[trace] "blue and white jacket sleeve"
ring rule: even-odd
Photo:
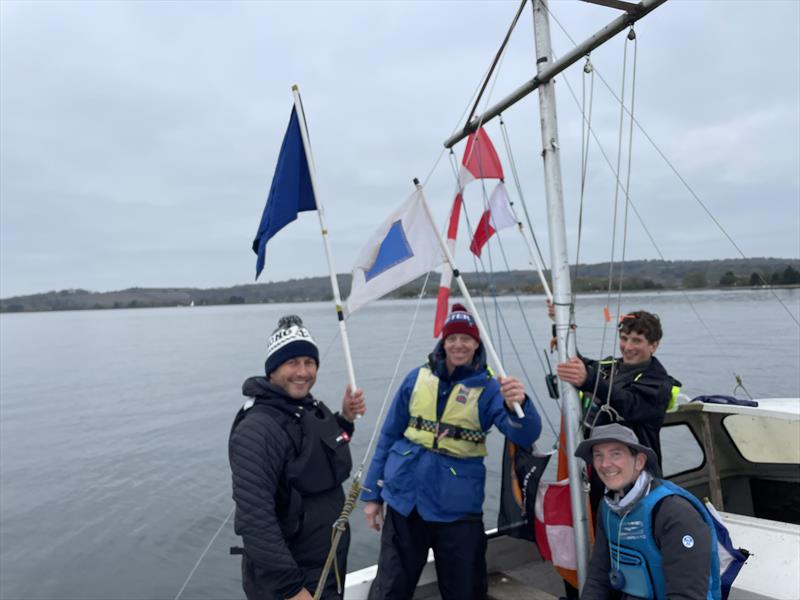
[[[520,446],[529,447],[538,439],[541,432],[541,417],[527,394],[521,406],[524,413],[524,418],[517,417],[516,413],[507,409],[497,381],[493,378],[484,391],[488,401],[481,403],[480,421],[484,430],[490,429],[492,425],[496,426],[509,440]]]
[[[419,369],[414,369],[406,377],[398,389],[386,416],[376,447],[375,452],[362,487],[361,500],[366,501],[381,502],[381,489],[378,483],[384,479],[384,467],[390,450],[397,441],[402,438],[409,421],[409,402],[417,377]]]

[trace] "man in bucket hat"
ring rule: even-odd
[[[229,457],[233,482],[233,497],[236,504],[235,531],[243,538],[242,583],[247,600],[310,600],[319,580],[330,545],[332,525],[339,516],[345,500],[342,482],[349,476],[352,464],[349,447],[355,416],[365,412],[363,391],[346,388],[340,412],[334,413],[309,393],[317,377],[319,353],[315,342],[299,317],[289,314],[281,318],[268,343],[265,376],[247,378],[243,385],[243,394],[250,398],[236,416],[229,438]],[[340,600],[341,594],[332,568],[322,594],[324,600]],[[339,573],[345,574],[349,534],[347,529],[337,550]]]
[[[485,482],[486,434],[494,426],[520,446],[531,446],[538,437],[541,429],[540,419],[521,382],[512,376],[496,380],[486,365],[486,355],[475,319],[462,304],[455,304],[443,325],[442,336],[425,364],[411,371],[398,389],[387,415],[360,497],[367,502],[364,510],[368,525],[382,533],[377,573],[369,595],[370,600],[411,600],[430,548],[434,551],[440,593],[443,600],[485,600],[487,585],[485,554],[486,540],[482,518]],[[517,417],[512,403],[520,403],[525,417]]]
[[[577,447],[575,455],[591,465],[605,486],[605,494],[599,509],[595,544],[585,584],[580,596],[581,600],[680,598],[684,600],[720,600],[719,562],[716,536],[711,518],[704,506],[690,493],[669,481],[658,478],[660,472],[656,455],[652,449],[640,444],[632,429],[615,423],[594,428],[590,437]]]

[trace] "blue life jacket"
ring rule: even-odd
[[[608,540],[612,568],[617,568],[624,576],[624,593],[643,599],[655,599],[666,598],[667,592],[663,569],[662,553],[656,544],[653,531],[653,510],[661,500],[670,495],[677,495],[689,501],[702,516],[708,527],[711,537],[711,556],[709,568],[709,585],[706,600],[720,600],[720,570],[716,535],[712,519],[706,509],[697,498],[677,485],[665,480],[659,480],[660,484],[653,489],[637,503],[633,510],[622,517],[609,509],[605,502],[601,503],[600,511],[601,519]]]

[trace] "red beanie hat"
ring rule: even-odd
[[[446,319],[442,331],[442,339],[444,340],[450,335],[459,333],[468,335],[473,338],[476,342],[480,343],[480,334],[475,320],[473,317],[462,304],[457,303],[452,306],[451,312]]]

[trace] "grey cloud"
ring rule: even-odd
[[[309,122],[319,182],[339,271],[348,270],[364,238],[411,190],[411,177],[426,178],[439,157],[426,191],[438,221],[444,225],[454,186],[447,155],[440,157],[442,141],[457,125],[511,18],[515,2],[94,3],[0,2],[0,294],[4,296],[71,287],[105,290],[135,286],[212,286],[251,282],[255,261],[249,247],[260,216],[291,106],[290,84],[300,83]],[[669,2],[638,25],[637,117],[746,251],[753,255],[797,256],[800,227],[800,117],[800,4],[778,1],[759,3],[766,27],[752,28],[753,14],[745,2]],[[631,194],[667,258],[713,258],[736,254],[637,132]],[[546,249],[537,100],[533,95],[505,115],[524,192],[542,245]],[[270,243],[265,281],[323,274],[326,268],[315,217],[307,213]],[[591,148],[582,260],[607,260],[614,182],[595,146]],[[557,83],[568,228],[575,233],[579,192],[580,114],[566,88],[567,80],[580,95],[581,70],[576,66]],[[490,93],[497,100],[534,74],[530,14],[524,13]],[[613,10],[572,2],[552,2],[553,13],[575,39],[582,39],[616,16]],[[596,80],[593,123],[608,154],[615,158],[619,108]],[[592,62],[617,94],[621,85],[622,38],[593,53]],[[631,259],[656,256],[637,222],[629,222]],[[518,241],[503,235],[513,267],[525,267],[525,253]],[[478,184],[467,191],[470,217],[475,223],[483,202]],[[556,54],[563,54],[570,44],[555,21],[552,26]],[[496,123],[489,130],[509,171]],[[458,259],[473,264],[462,247]]]

